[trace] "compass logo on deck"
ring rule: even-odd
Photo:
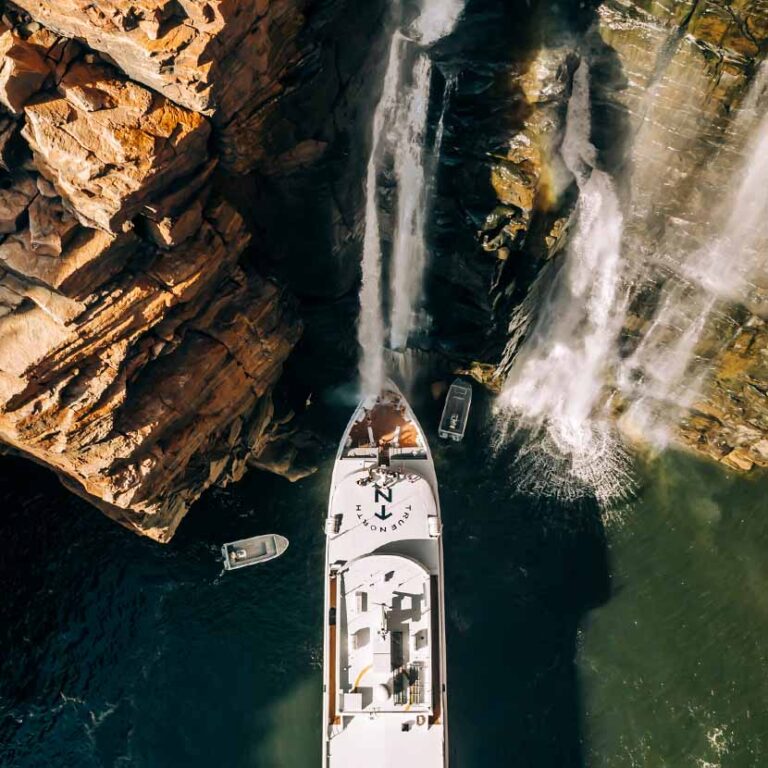
[[[370,517],[366,517],[361,504],[356,505],[356,513],[358,518],[364,526],[381,533],[394,532],[408,520],[412,509],[411,505],[404,506],[396,518],[397,511],[390,511],[393,500],[393,487],[383,488],[374,485],[373,492],[373,501],[375,510]]]

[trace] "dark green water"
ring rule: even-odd
[[[764,637],[768,628],[768,520],[764,512],[767,482],[738,479],[692,459],[669,454],[643,475],[639,495],[606,530],[594,506],[560,504],[515,495],[507,477],[509,456],[491,457],[486,448],[484,404],[479,402],[469,438],[460,446],[441,445],[431,433],[441,486],[447,571],[449,694],[452,765],[460,768],[606,766],[757,766],[766,764],[768,680]],[[349,414],[348,405],[327,406],[320,413],[330,447],[320,472],[296,485],[255,472],[234,488],[208,494],[184,522],[175,540],[166,548],[133,536],[65,492],[44,470],[6,458],[0,464],[0,582],[3,596],[0,617],[0,764],[5,768],[125,766],[154,768],[316,766],[320,757],[323,521],[333,440]],[[268,565],[221,576],[217,548],[223,540],[269,531],[285,533],[292,543],[285,557]],[[438,405],[426,402],[417,409],[428,429],[436,423]]]
[[[608,603],[588,616],[580,637],[579,667],[583,683],[588,765],[598,768],[633,766],[755,767],[768,765],[768,495],[766,477],[746,479],[727,474],[715,466],[671,453],[645,470],[643,494],[623,512],[623,519],[609,528],[613,595]]]

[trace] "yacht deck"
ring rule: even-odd
[[[340,713],[345,714],[368,712],[415,712],[432,713],[431,682],[432,646],[430,576],[420,564],[403,557],[391,555],[373,555],[356,560],[341,575],[340,592],[341,614],[338,619],[343,639],[339,651]]]
[[[447,764],[445,706],[444,654],[440,530],[436,480],[424,434],[401,394],[392,388],[377,398],[369,398],[357,408],[340,446],[332,480],[332,491],[326,523],[327,617],[325,640],[325,702],[324,767],[329,768],[400,768],[413,765],[422,768],[444,768]]]
[[[394,393],[389,393],[360,406],[355,414],[343,444],[342,458],[378,457],[381,449],[385,457],[401,455],[411,458],[426,458],[426,441],[417,422],[412,418],[400,396]]]

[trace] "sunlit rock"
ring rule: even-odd
[[[14,114],[19,114],[34,93],[39,91],[50,74],[49,66],[34,46],[27,43],[9,29],[0,34],[0,93],[0,102]]]
[[[83,224],[119,232],[155,196],[176,179],[187,175],[207,159],[207,143],[210,129],[206,120],[127,80],[106,66],[75,63],[59,83],[56,93],[43,96],[25,108],[27,124],[23,132],[34,153],[36,165],[71,207]]]

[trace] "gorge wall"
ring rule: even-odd
[[[326,378],[350,380],[358,357],[354,334],[365,211],[365,174],[373,110],[381,89],[392,15],[385,0],[361,4],[348,0],[133,0],[21,0],[1,4],[0,139],[0,442],[54,470],[68,486],[135,531],[165,542],[204,488],[240,477],[248,465],[291,471],[279,450],[286,367],[304,395]],[[552,309],[544,299],[572,243],[580,191],[561,156],[569,100],[580,61],[589,61],[594,165],[613,179],[622,210],[624,267],[618,291],[626,300],[612,366],[600,383],[600,401],[630,438],[659,431],[739,470],[768,464],[768,371],[764,258],[736,288],[727,269],[702,269],[701,248],[716,239],[725,266],[729,248],[721,234],[730,217],[722,202],[739,200],[759,103],[765,104],[768,9],[764,0],[550,2],[467,0],[454,32],[432,47],[431,98],[425,141],[434,144],[439,120],[442,149],[426,194],[428,266],[423,287],[423,323],[413,342],[447,368],[479,363],[472,370],[488,386],[499,389],[536,322]],[[390,174],[378,177],[384,248],[388,250],[396,195]],[[674,376],[667,376],[670,350],[686,363]],[[728,292],[703,290],[711,282],[733,285]],[[764,253],[765,241],[754,241],[750,252]]]
[[[295,302],[272,276],[296,273],[295,258],[307,258],[305,276],[325,268],[322,252],[312,263],[306,241],[297,255],[285,236],[278,250],[264,233],[273,213],[264,190],[288,189],[324,162],[341,112],[349,111],[361,58],[372,54],[366,46],[340,46],[350,24],[364,30],[382,20],[376,13],[355,14],[342,2],[208,2],[156,0],[134,2],[28,1],[4,5],[0,35],[3,52],[0,88],[0,439],[6,447],[51,467],[67,485],[127,527],[161,541],[168,541],[191,503],[210,485],[240,478],[249,462],[267,466],[278,424],[272,397],[284,363],[302,333]],[[353,279],[355,268],[342,259],[325,292]],[[321,211],[333,227],[345,216],[329,206]],[[327,173],[325,187],[338,183],[338,174]],[[292,215],[307,202],[295,194],[293,209]]]
[[[533,323],[558,310],[549,303],[548,289],[562,264],[573,229],[577,198],[572,180],[564,171],[560,152],[574,70],[580,59],[589,61],[592,104],[592,140],[598,151],[597,166],[609,172],[617,185],[623,216],[621,276],[617,282],[623,319],[596,401],[613,413],[628,440],[675,440],[739,470],[768,464],[766,286],[765,197],[746,176],[762,155],[754,150],[766,106],[763,61],[768,43],[768,8],[764,2],[723,3],[712,0],[673,4],[608,0],[585,9],[580,21],[540,26],[540,44],[508,71],[517,111],[505,142],[492,149],[488,171],[496,203],[481,228],[481,244],[497,261],[492,281],[484,281],[482,290],[489,291],[485,330],[490,349],[484,360],[495,363],[501,357],[499,373],[480,369],[478,374],[498,387],[513,367]],[[571,396],[564,381],[560,383],[563,398]],[[742,222],[738,243],[731,231]],[[506,343],[502,355],[494,338]]]

